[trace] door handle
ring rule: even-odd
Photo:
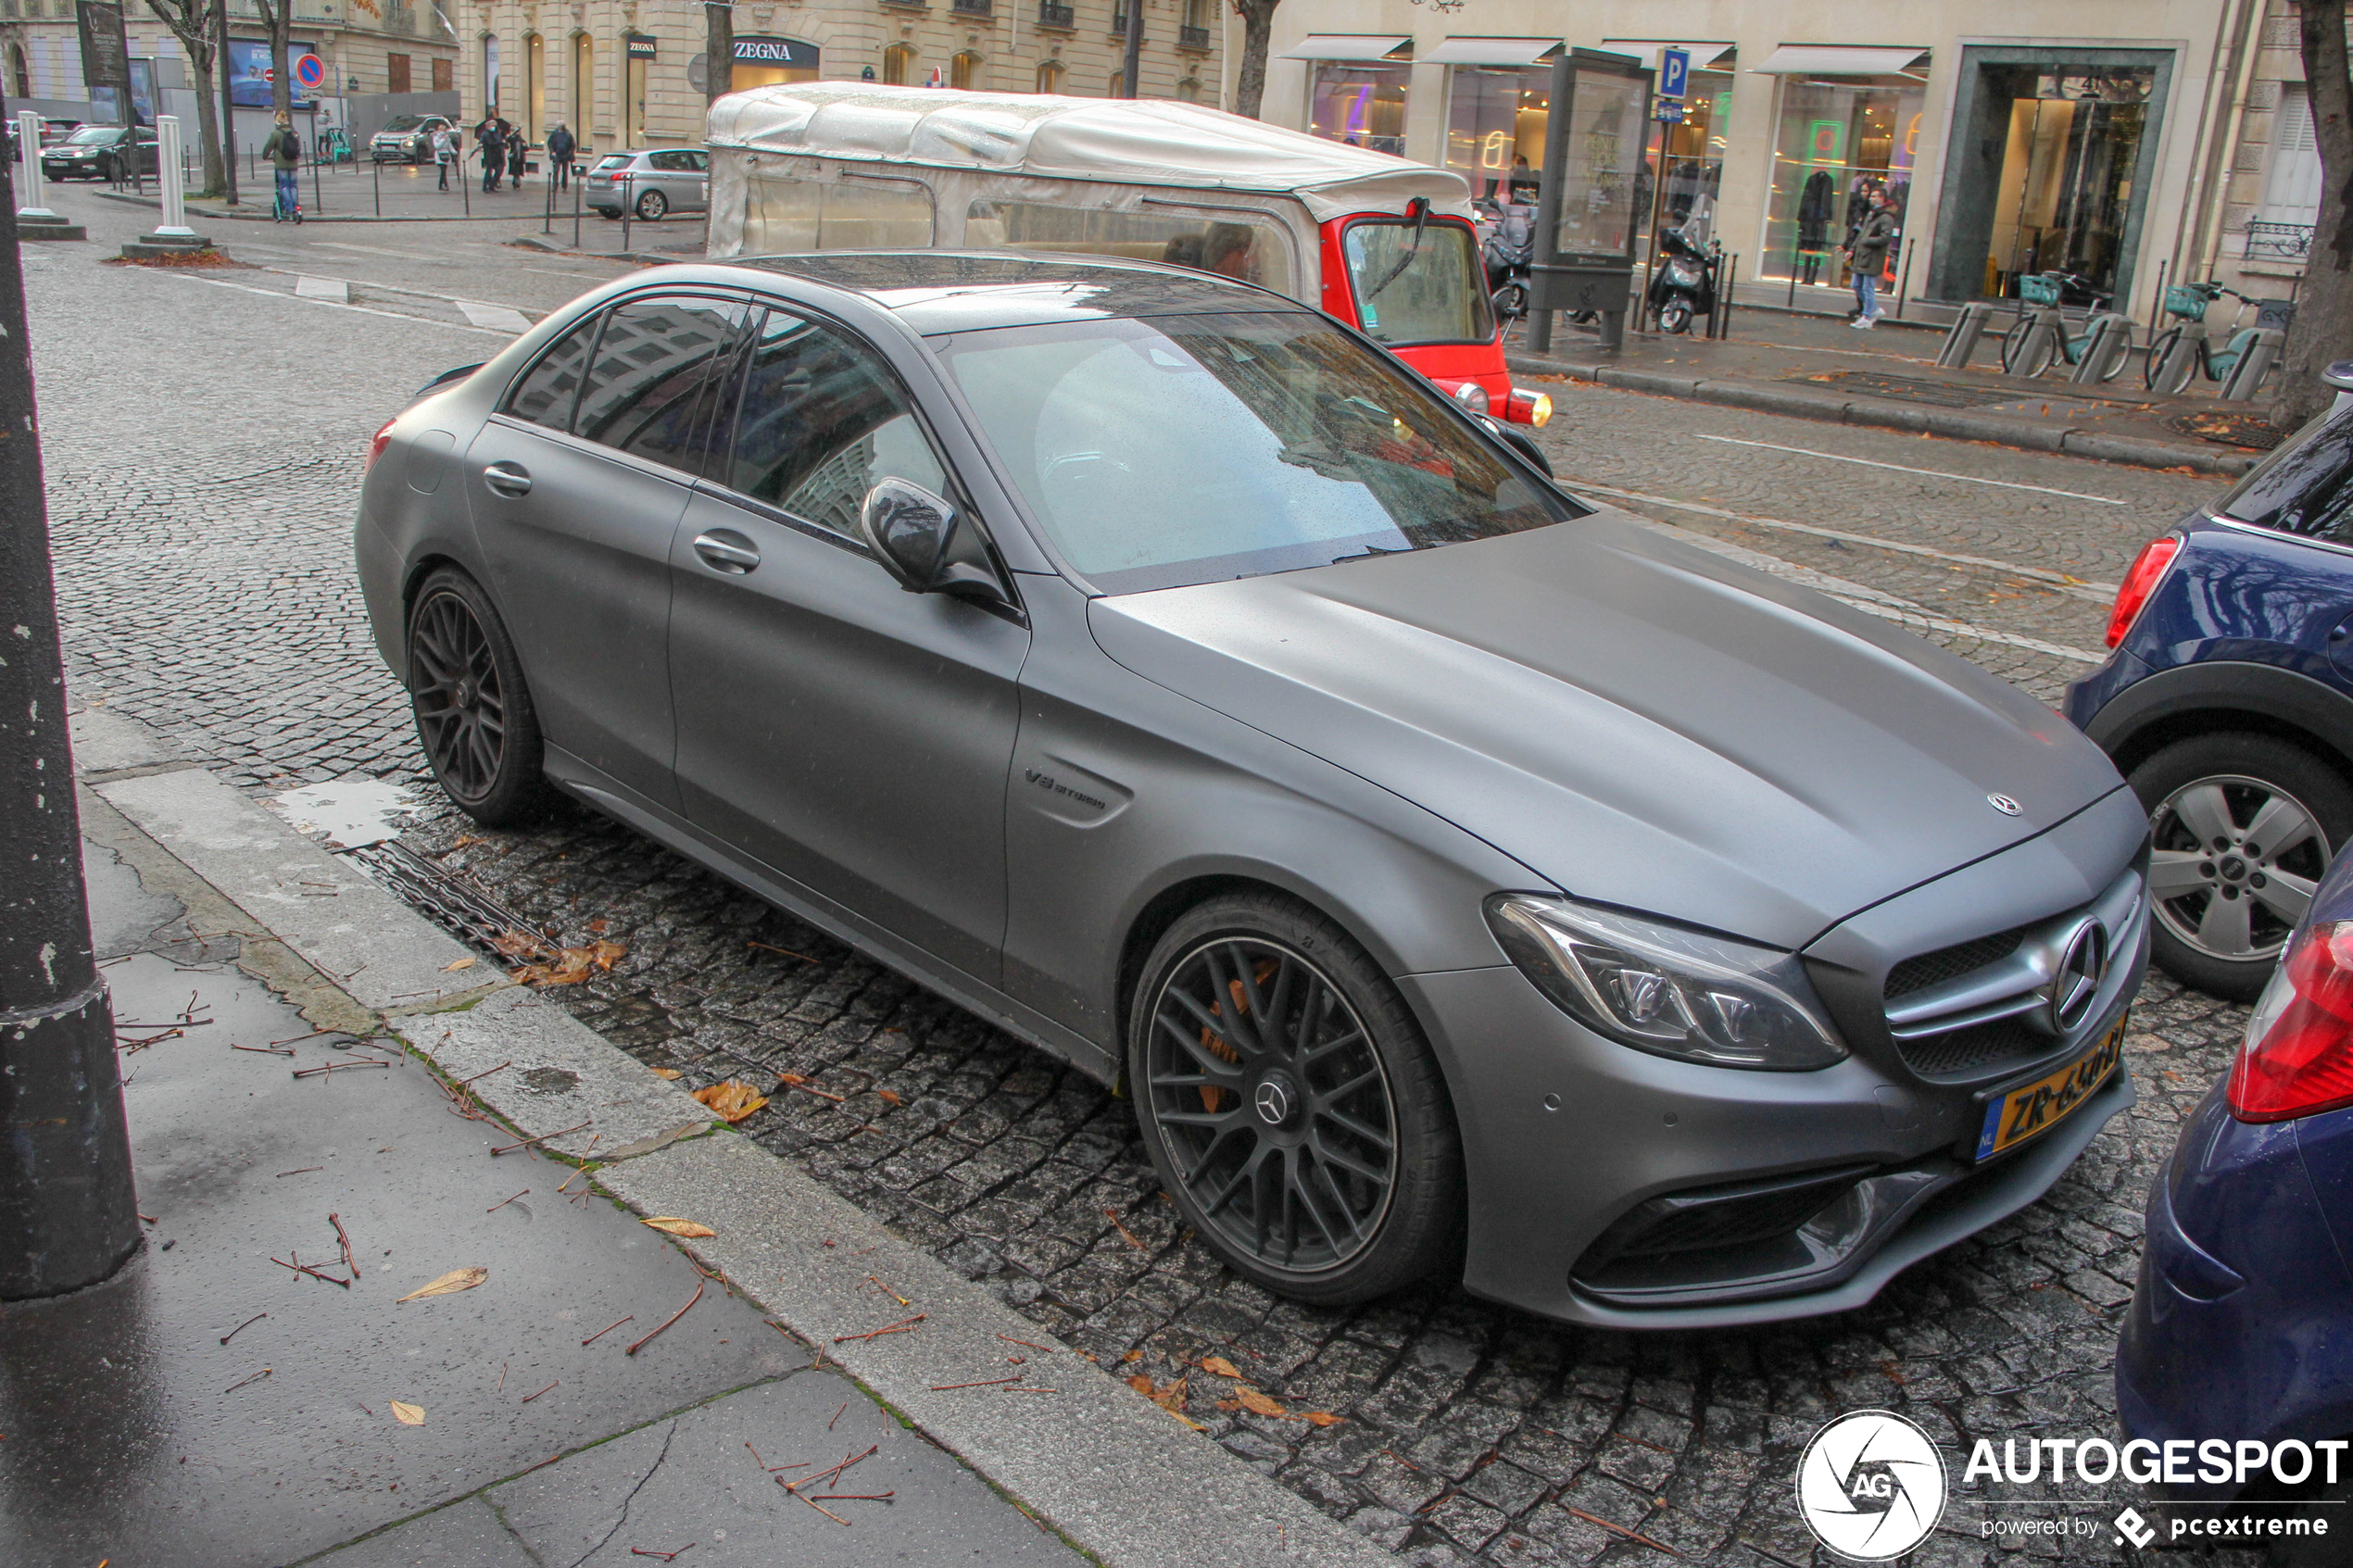
[[[532,481],[526,470],[517,464],[502,460],[488,465],[483,472],[485,485],[496,494],[512,498],[518,498],[529,493],[532,487]]]
[[[693,547],[705,563],[720,572],[734,575],[748,574],[760,564],[761,558],[749,538],[734,531],[722,529],[705,532],[694,539]]]

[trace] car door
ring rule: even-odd
[[[724,372],[731,364],[745,308],[741,296],[715,291],[664,291],[624,300],[563,336],[522,377],[472,444],[467,461],[469,495],[497,602],[516,641],[547,740],[638,795],[674,809],[673,729],[668,646],[671,547],[693,480],[699,472]]]
[[[902,385],[873,345],[835,322],[773,305],[748,335],[728,445],[690,503],[672,557],[676,587],[671,643],[679,735],[677,771],[683,807],[692,822],[858,918],[992,985],[999,981],[1005,898],[1003,801],[1018,717],[1016,678],[1029,642],[1023,625],[966,601],[903,591],[856,537],[862,497],[883,477],[905,478],[950,497],[959,494]]]
[[[661,149],[649,154],[646,159],[649,174],[639,182],[640,191],[649,186],[659,190],[671,211],[696,210],[700,205],[700,176],[693,163],[694,155],[690,149]]]

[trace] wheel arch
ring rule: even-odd
[[[2087,734],[2107,752],[2120,771],[2127,774],[2164,746],[2197,735],[2245,730],[2273,736],[2307,750],[2353,784],[2353,700],[2310,676],[2274,666],[2237,661],[2215,661],[2178,666],[2133,684],[2119,694],[2087,725]]]

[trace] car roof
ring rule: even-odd
[[[829,252],[733,258],[727,265],[774,273],[855,294],[893,313],[920,334],[1108,318],[1223,311],[1303,311],[1296,302],[1260,287],[1203,271],[1157,263],[1037,255],[1014,251],[878,250]]]

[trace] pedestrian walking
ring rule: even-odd
[[[1853,326],[1859,329],[1870,329],[1881,314],[1875,293],[1895,234],[1891,200],[1883,189],[1871,194],[1869,210],[1863,216],[1847,248],[1858,309]]]
[[[504,141],[495,122],[485,122],[481,129],[478,153],[483,168],[482,190],[487,194],[497,190],[506,157]]]
[[[550,168],[550,178],[556,189],[561,190],[569,187],[572,161],[576,148],[573,137],[563,121],[558,121],[550,131],[546,140],[546,153]]]
[[[273,221],[285,220],[300,221],[298,171],[301,157],[301,139],[293,129],[287,113],[282,112],[277,115],[273,131],[260,151],[271,160],[275,175],[275,201],[273,208]]]
[[[512,134],[504,138],[508,148],[510,182],[517,189],[521,188],[526,170],[527,140],[522,134]]]
[[[432,144],[439,173],[438,190],[446,192],[449,187],[449,176],[452,164],[456,160],[457,138],[454,129],[445,124],[436,127],[432,135]]]

